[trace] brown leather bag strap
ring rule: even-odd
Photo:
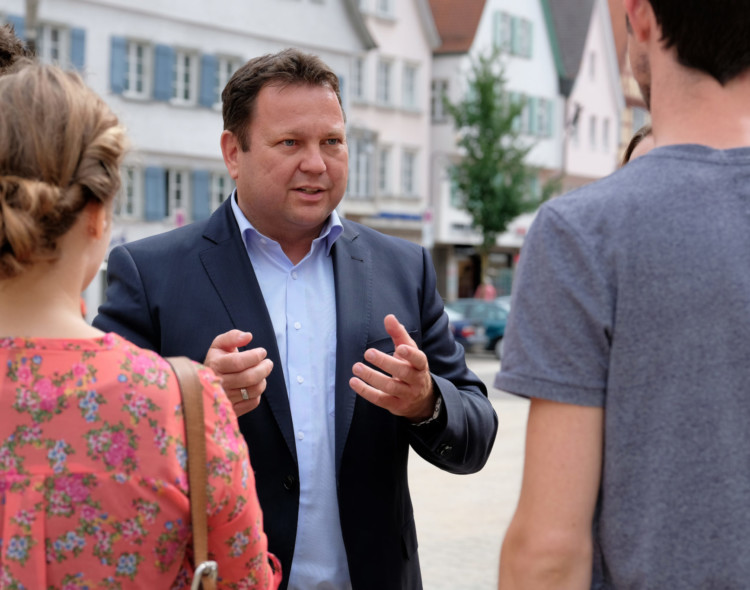
[[[192,588],[200,588],[202,583],[203,590],[214,590],[216,586],[217,571],[215,562],[208,561],[207,502],[207,457],[205,443],[205,435],[202,388],[196,368],[188,358],[183,356],[166,358],[172,367],[178,380],[181,392],[186,431],[187,467],[192,524],[195,575]]]

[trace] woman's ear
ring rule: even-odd
[[[108,227],[109,221],[106,207],[101,203],[95,201],[91,201],[84,207],[84,215],[86,216],[88,233],[92,238],[99,240],[106,234]]]

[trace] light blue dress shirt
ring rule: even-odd
[[[300,499],[295,547],[288,590],[350,590],[351,586],[338,509],[335,466],[335,369],[336,347],[336,305],[331,248],[344,229],[335,210],[308,253],[298,264],[293,265],[278,243],[259,233],[246,218],[237,204],[235,190],[231,204],[273,324],[288,393],[294,429],[300,481]]]

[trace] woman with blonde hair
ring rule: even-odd
[[[100,588],[187,588],[191,578],[191,528],[186,470],[185,431],[178,383],[168,364],[156,354],[89,326],[80,315],[80,294],[96,274],[105,255],[112,223],[112,202],[120,183],[119,167],[126,144],[125,133],[108,106],[75,75],[51,66],[28,65],[0,78],[0,388],[0,587],[39,589]],[[279,564],[269,555],[247,450],[230,403],[213,373],[201,367],[208,474],[209,554],[219,565],[219,588],[277,588]]]

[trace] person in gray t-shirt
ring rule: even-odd
[[[750,2],[716,0],[707,11],[705,0],[624,0],[629,20],[629,53],[635,76],[651,108],[655,149],[604,179],[543,205],[527,237],[517,273],[501,371],[494,384],[500,389],[531,398],[521,498],[502,547],[498,588],[502,589],[747,589],[750,578],[750,254],[750,44]]]

